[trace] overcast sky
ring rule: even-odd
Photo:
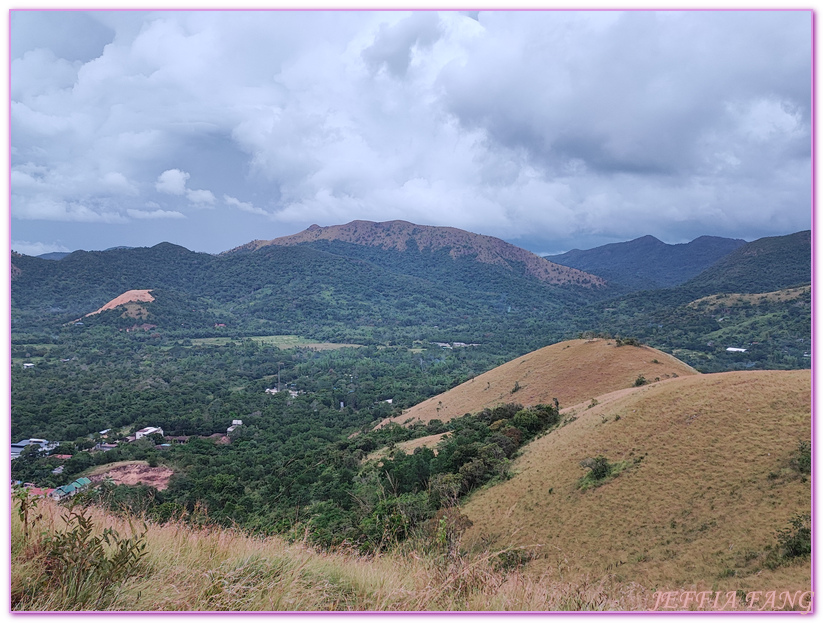
[[[567,12],[265,12],[11,11],[11,248],[29,254],[174,242],[196,251],[219,252],[250,241],[294,233],[312,224],[333,225],[360,219],[451,226],[502,238],[536,252],[553,253],[651,235],[675,244],[706,234],[748,239],[790,233],[811,227],[811,11]]]

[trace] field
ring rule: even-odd
[[[811,508],[809,479],[793,468],[801,442],[810,442],[811,385],[809,371],[750,371],[684,377],[620,392],[592,407],[584,402],[564,412],[572,422],[532,443],[514,465],[515,477],[474,494],[463,509],[474,524],[466,536],[476,544],[525,547],[537,557],[527,567],[537,575],[560,564],[571,573],[599,577],[608,573],[620,581],[673,590],[744,590],[809,589],[810,562],[769,568],[768,560],[777,547],[776,535],[795,516],[809,515]],[[578,485],[586,472],[580,461],[601,455],[623,471],[602,485],[584,490]]]
[[[618,347],[614,340],[596,339],[578,339],[553,344],[518,358],[470,380],[443,394],[431,398],[384,422],[393,421],[401,424],[412,421],[448,420],[469,413],[475,413],[487,407],[514,402],[527,406],[551,403],[557,397],[561,407],[572,405],[618,389],[632,387],[642,377],[649,382],[682,376],[698,374],[695,370],[671,356],[650,347],[624,345]]]
[[[197,346],[211,345],[222,346],[239,343],[245,340],[251,340],[257,343],[276,347],[282,350],[286,350],[296,348],[306,348],[316,350],[332,350],[342,348],[359,348],[361,345],[353,344],[345,344],[321,342],[314,341],[294,335],[272,335],[268,336],[255,336],[243,338],[220,337],[202,338],[197,338],[191,339],[192,345]]]

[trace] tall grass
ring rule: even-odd
[[[93,507],[85,511],[97,535],[113,529],[124,538],[138,538],[145,524],[145,550],[140,573],[124,579],[98,609],[125,611],[508,611],[646,609],[653,602],[651,593],[639,586],[618,583],[609,578],[572,581],[556,572],[532,578],[519,570],[501,571],[496,551],[474,556],[449,555],[439,551],[422,552],[411,544],[386,554],[367,557],[346,551],[326,552],[314,550],[304,543],[289,543],[277,537],[259,538],[225,527],[196,528],[179,522],[155,525],[111,515]],[[49,611],[88,609],[94,600],[71,601],[51,584],[51,589],[31,590],[48,585],[42,577],[50,572],[46,560],[46,542],[42,537],[23,542],[23,524],[17,516],[12,522],[12,606],[14,610]],[[49,500],[39,504],[43,518],[33,531],[52,535],[68,529],[60,508]]]

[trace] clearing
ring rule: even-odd
[[[316,350],[331,350],[343,348],[360,348],[362,345],[344,343],[337,343],[317,342],[295,335],[271,335],[269,336],[255,336],[239,338],[225,337],[197,338],[191,340],[192,346],[202,346],[207,345],[224,346],[230,344],[239,344],[244,340],[248,339],[261,344],[274,346],[282,350],[286,350],[294,348],[306,348]]]
[[[94,483],[100,482],[109,476],[116,484],[131,485],[141,484],[153,487],[160,491],[166,489],[170,478],[174,473],[172,469],[164,466],[150,467],[146,461],[123,461],[99,466],[89,471],[86,475]]]

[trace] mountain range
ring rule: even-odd
[[[563,254],[544,256],[553,262],[582,270],[602,277],[613,284],[636,290],[642,289],[646,290],[676,286],[696,276],[722,258],[747,243],[741,239],[732,239],[713,236],[702,236],[686,244],[666,244],[652,236],[649,235],[626,242],[609,244],[588,250],[573,250]]]
[[[313,226],[295,235],[250,243],[218,255],[199,253],[165,242],[150,248],[118,248],[95,252],[77,251],[58,261],[12,254],[12,330],[36,332],[78,319],[130,290],[152,290],[156,300],[151,303],[148,322],[163,330],[203,337],[213,336],[215,324],[237,334],[299,334],[316,340],[374,344],[421,339],[487,344],[510,357],[588,330],[641,337],[665,348],[705,349],[713,333],[721,329],[717,318],[687,305],[698,298],[724,293],[766,293],[810,283],[811,236],[809,231],[750,242],[705,236],[685,245],[667,245],[651,237],[569,254],[560,259],[588,269],[563,266],[493,237],[477,235],[457,229],[423,226],[401,221],[382,223],[358,221],[330,227]],[[739,315],[740,341],[762,342],[773,322],[779,323],[771,336],[804,333],[806,296],[799,301],[773,296],[757,308],[764,321],[754,324]],[[131,320],[108,311],[89,320],[91,324],[109,323],[125,329]],[[799,343],[788,352],[795,362],[809,346]],[[636,291],[642,285],[677,282],[673,287]],[[680,353],[693,366],[691,353]]]

